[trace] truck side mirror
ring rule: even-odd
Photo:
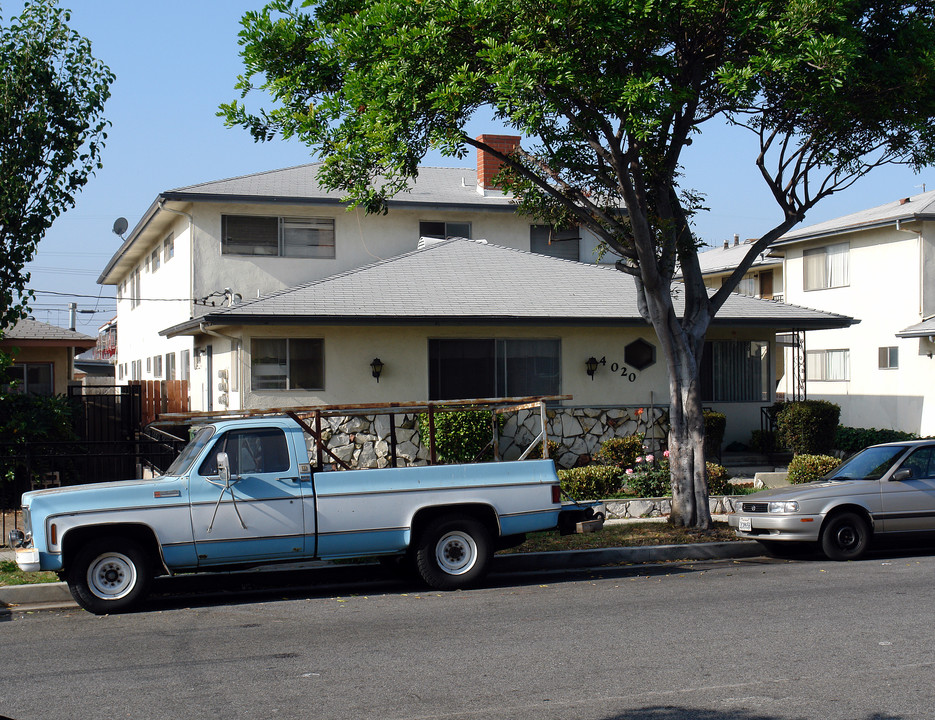
[[[228,454],[225,452],[219,452],[216,457],[218,473],[221,482],[226,486],[230,484],[231,477]]]

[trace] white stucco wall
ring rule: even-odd
[[[860,324],[844,329],[807,332],[806,351],[844,349],[849,350],[849,381],[807,381],[807,394],[810,399],[827,399],[842,406],[841,423],[848,426],[890,428],[930,435],[935,433],[935,361],[927,355],[932,350],[926,340],[897,338],[894,334],[923,320],[923,287],[931,288],[933,283],[931,255],[935,228],[930,222],[924,228],[924,238],[890,227],[848,234],[787,248],[785,264],[786,302],[852,316],[860,320]],[[844,287],[804,291],[803,249],[844,242],[849,242],[848,284]],[[880,347],[898,347],[899,366],[895,369],[879,369],[878,356]],[[791,378],[786,377],[783,389],[791,393]],[[791,356],[787,350],[787,367],[791,368]]]
[[[668,405],[668,385],[663,354],[651,330],[638,328],[609,329],[562,326],[543,328],[517,327],[473,327],[363,326],[355,327],[312,326],[306,327],[250,327],[225,330],[243,343],[241,353],[231,353],[229,339],[202,335],[196,338],[196,353],[211,344],[212,377],[209,381],[203,354],[200,368],[192,372],[192,410],[208,409],[204,402],[210,386],[214,409],[262,408],[355,403],[388,403],[426,400],[429,395],[429,340],[436,338],[557,338],[561,340],[561,393],[574,396],[569,405],[596,407],[649,406]],[[324,340],[325,388],[320,391],[294,392],[250,389],[250,351],[252,338],[285,338],[320,338]],[[748,443],[752,430],[760,428],[760,408],[773,402],[772,395],[766,402],[704,404],[728,415],[725,444],[737,440]],[[630,368],[624,376],[624,347],[639,337],[656,347],[656,363],[641,372]],[[708,339],[767,339],[765,332],[714,330]],[[592,379],[587,375],[585,361],[591,356],[604,361]],[[372,377],[370,363],[377,356],[386,366],[378,382]],[[228,383],[228,405],[218,403],[217,384]]]

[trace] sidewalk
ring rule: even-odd
[[[655,546],[610,548],[531,553],[514,553],[495,555],[491,567],[490,574],[567,570],[623,564],[648,564],[679,560],[704,560],[755,557],[763,554],[762,547],[752,540],[724,542]],[[269,566],[247,570],[179,576],[159,581],[182,594],[208,590],[222,579],[230,581],[246,574],[259,574],[283,571],[287,566],[291,570],[308,570],[321,575],[323,581],[352,581],[351,575],[377,564],[357,565],[340,565],[321,561],[297,564]],[[0,617],[12,613],[77,607],[64,582],[0,587]],[[617,524],[659,521],[659,517],[627,520],[607,520],[606,524]],[[0,560],[14,560],[14,552],[8,548],[0,548]]]

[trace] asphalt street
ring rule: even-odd
[[[157,598],[141,612],[99,618],[77,610],[25,613],[0,624],[7,674],[0,686],[0,714],[18,720],[61,718],[420,718],[483,718],[615,720],[859,718],[863,720],[930,719],[935,702],[935,629],[931,621],[935,591],[935,554],[884,552],[855,563],[836,563],[816,558],[792,561],[752,558],[493,575],[483,588],[449,593],[429,592],[388,577],[282,591],[272,588]]]

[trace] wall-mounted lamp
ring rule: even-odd
[[[599,362],[592,356],[586,360],[586,368],[588,376],[589,375],[593,382],[593,378],[599,364]]]
[[[381,374],[384,368],[384,363],[378,358],[374,358],[370,365],[372,371],[372,375],[377,381],[379,384],[379,379]]]

